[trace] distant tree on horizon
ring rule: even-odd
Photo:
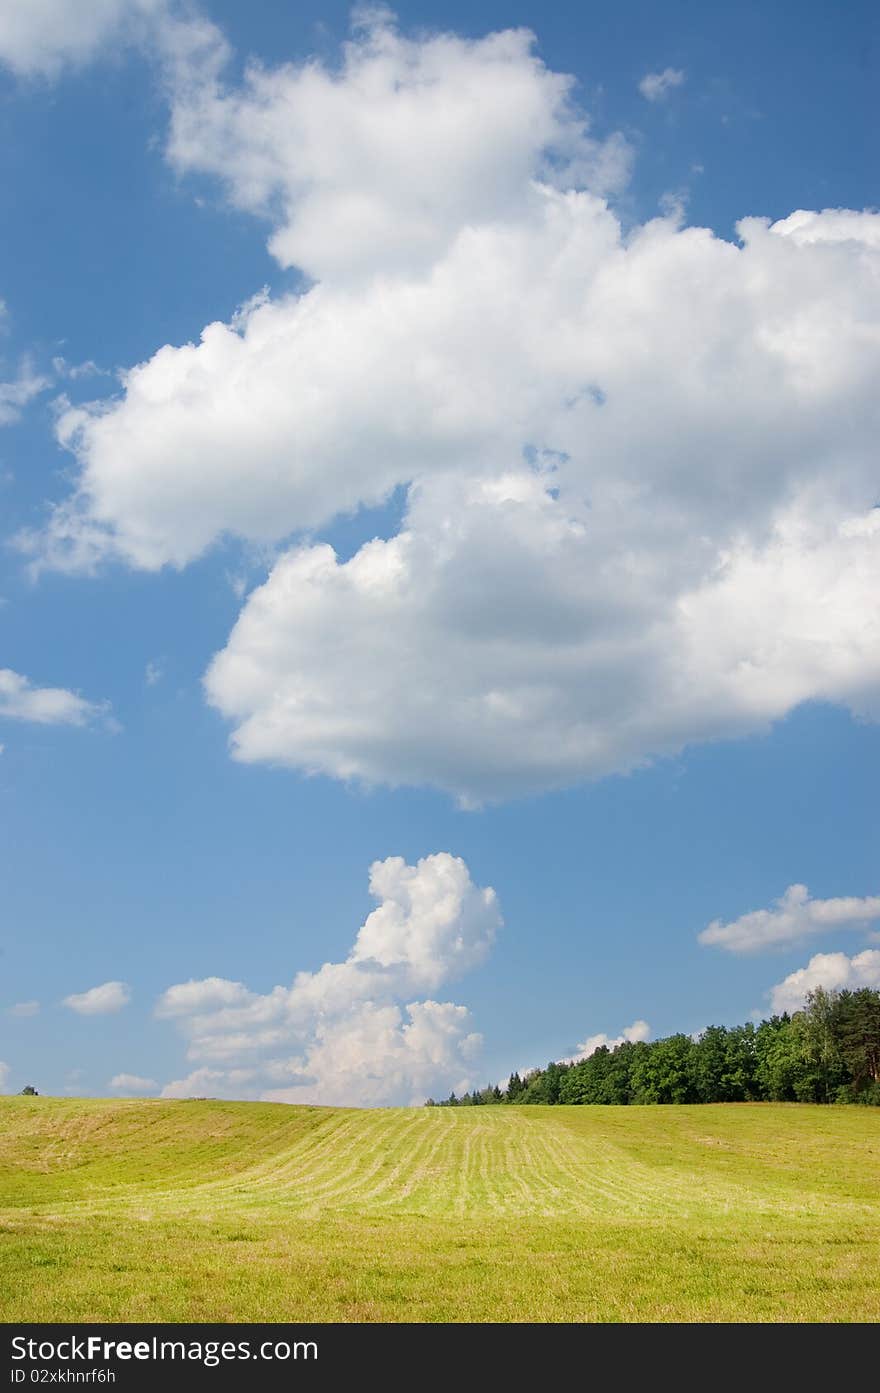
[[[624,1042],[611,1049],[602,1045],[586,1058],[575,1062],[550,1062],[546,1068],[511,1074],[505,1091],[487,1086],[431,1106],[563,1104],[601,1105],[757,1102],[856,1103],[880,1106],[880,991],[864,987],[856,991],[816,989],[808,994],[802,1010],[730,1027],[710,1025],[695,1037],[681,1032],[652,1042]]]

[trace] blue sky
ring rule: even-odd
[[[873,8],[659,5],[408,5],[350,26],[349,6],[207,0],[200,10],[158,0],[16,0],[0,23],[0,168],[4,192],[0,425],[0,670],[2,869],[0,1087],[59,1093],[190,1092],[366,1103],[403,1102],[562,1056],[644,1021],[654,1036],[792,1006],[809,986],[880,983],[876,780],[880,702],[875,379],[878,365],[876,84],[878,24]],[[519,27],[537,41],[486,38]]]

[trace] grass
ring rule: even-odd
[[[247,1103],[2,1098],[0,1102],[0,1308],[5,1321],[333,1321],[875,1321],[880,1319],[880,1110],[760,1104],[654,1108],[504,1108],[365,1111]]]

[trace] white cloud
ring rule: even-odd
[[[109,981],[79,994],[71,994],[63,999],[63,1004],[79,1014],[92,1015],[115,1013],[127,1005],[131,998],[130,988],[125,983],[118,981]]]
[[[8,1014],[16,1018],[29,1018],[39,1013],[40,1009],[40,1003],[36,1000],[30,1000],[19,1002],[8,1008]]]
[[[110,1088],[133,1094],[153,1092],[159,1087],[155,1080],[124,1072],[114,1075],[109,1084]]]
[[[626,232],[599,194],[621,144],[596,145],[571,101],[569,80],[542,67],[521,30],[477,40],[400,37],[385,18],[357,31],[337,72],[316,63],[250,71],[241,87],[223,86],[218,69],[191,64],[173,79],[170,156],[178,167],[218,173],[236,203],[270,219],[273,253],[317,281],[300,295],[255,297],[230,324],[209,324],[197,345],[166,346],[127,374],[120,399],[62,413],[58,431],[80,461],[79,487],[34,546],[42,563],[85,570],[110,556],[144,568],[186,564],[225,534],[274,545],[407,486],[408,510],[399,535],[369,543],[344,565],[325,546],[301,545],[284,550],[207,674],[208,699],[232,721],[235,755],[368,782],[438,784],[468,803],[549,788],[630,768],[698,741],[763,730],[806,700],[834,701],[865,717],[880,715],[880,509],[876,508],[875,442],[880,431],[880,214],[800,211],[778,223],[745,218],[735,245],[670,215]]]
[[[273,248],[285,264],[294,256],[307,274],[326,278],[311,293],[271,302],[258,295],[230,325],[209,325],[198,346],[167,347],[126,376],[124,398],[113,409],[73,407],[60,418],[59,437],[77,452],[83,467],[79,495],[56,513],[47,541],[53,563],[83,567],[109,551],[145,568],[188,562],[227,529],[263,542],[370,501],[428,467],[455,467],[490,445],[500,406],[515,394],[505,350],[484,408],[480,408],[472,371],[515,328],[519,374],[534,374],[539,346],[527,347],[529,306],[517,308],[530,262],[560,255],[550,222],[566,219],[547,204],[548,179],[604,187],[619,161],[620,141],[600,146],[586,134],[585,119],[569,102],[570,79],[547,71],[531,52],[532,37],[520,30],[472,42],[449,36],[411,43],[380,27],[350,45],[341,75],[314,65],[253,71],[244,92],[223,94],[213,80],[177,91],[170,155],[179,166],[221,171],[238,203],[281,206]],[[478,332],[483,304],[468,304],[481,282],[480,301],[502,297],[486,338]],[[517,422],[495,448],[502,458],[523,444]],[[488,263],[500,254],[499,275],[487,277]],[[559,307],[543,307],[544,321]]]
[[[179,1016],[192,1016],[231,1006],[238,1006],[251,999],[253,995],[243,984],[216,977],[211,977],[174,985],[167,989],[158,1000],[154,1013],[161,1018],[171,1018]]]
[[[11,1066],[0,1060],[0,1090],[5,1090],[6,1085],[11,1071]]]
[[[113,376],[108,371],[99,367],[94,361],[90,359],[77,364],[71,364],[62,356],[55,356],[52,361],[52,367],[57,376],[75,381],[96,376]]]
[[[127,9],[140,8],[133,0],[5,0],[0,12],[0,61],[22,75],[55,76],[65,63],[78,64],[86,62],[121,29]]]
[[[83,726],[93,721],[106,718],[109,710],[108,703],[91,702],[66,689],[34,686],[29,679],[9,669],[0,669],[0,717],[29,721],[41,724],[62,724]]]
[[[18,419],[24,406],[49,385],[49,380],[33,372],[29,365],[25,364],[14,381],[0,383],[0,426],[10,424]]]
[[[314,1038],[303,1055],[274,1070],[280,1081],[288,1074],[288,1086],[267,1089],[262,1096],[268,1101],[378,1106],[392,1102],[419,1105],[433,1092],[464,1091],[469,1086],[470,1072],[482,1046],[482,1037],[470,1029],[470,1014],[464,1006],[430,1000],[409,1003],[402,1009],[392,1004],[360,1003],[345,1015],[334,1019],[322,1019],[316,1024]]]
[[[587,117],[572,104],[573,78],[549,71],[534,53],[534,36],[525,29],[507,30],[472,41],[447,32],[411,40],[398,33],[391,12],[374,10],[357,25],[338,72],[315,61],[269,69],[252,63],[240,89],[225,89],[215,81],[190,85],[175,95],[168,155],[177,168],[219,175],[237,206],[271,216],[278,222],[269,245],[277,261],[323,281],[427,268],[443,256],[462,228],[519,216],[524,194],[535,175],[564,186],[584,182],[601,194],[620,184],[628,172],[628,151],[620,136],[602,144],[589,137]]]
[[[66,66],[76,68],[109,54],[116,55],[122,47],[135,45],[163,61],[170,70],[185,69],[198,56],[204,65],[207,53],[216,48],[225,53],[225,46],[215,27],[201,17],[187,0],[4,0],[0,12],[0,62],[21,77],[55,79]]]
[[[161,662],[155,661],[150,661],[146,664],[145,673],[145,680],[148,686],[154,686],[162,679],[164,672]]]
[[[880,897],[841,897],[822,900],[811,899],[807,887],[801,884],[794,884],[788,887],[772,909],[752,911],[729,923],[715,920],[697,936],[700,942],[735,952],[753,952],[802,941],[808,937],[834,930],[864,928],[872,921],[880,918]]]
[[[174,1081],[163,1087],[159,1095],[162,1099],[182,1099],[196,1097],[228,1096],[229,1092],[240,1093],[250,1083],[254,1076],[251,1070],[236,1070],[226,1071],[204,1067],[195,1070],[182,1079]]]
[[[686,75],[684,70],[668,67],[660,72],[646,74],[640,81],[638,85],[640,93],[650,102],[655,103],[661,101],[667,97],[670,91],[683,85]]]
[[[293,549],[278,559],[267,582],[251,594],[225,648],[205,676],[207,698],[234,724],[233,753],[244,762],[267,761],[370,783],[435,784],[471,804],[627,769],[696,741],[760,730],[809,697],[844,702],[863,715],[877,714],[880,683],[880,509],[855,524],[806,529],[779,524],[758,549],[735,548],[701,581],[700,536],[681,537],[675,517],[641,549],[628,533],[647,521],[596,502],[592,511],[552,496],[549,479],[524,470],[493,483],[427,485],[417,491],[399,536],[370,543],[343,565],[326,545]]]
[[[226,979],[210,978],[169,987],[157,1004],[157,1016],[177,1018],[188,1041],[189,1059],[206,1062],[188,1077],[168,1085],[162,1096],[187,1096],[194,1091],[265,1097],[277,1100],[369,1105],[422,1101],[430,1092],[463,1084],[481,1043],[465,1007],[432,999],[412,1000],[413,993],[432,991],[477,966],[487,955],[501,921],[494,890],[476,888],[462,859],[439,852],[409,866],[398,856],[371,865],[370,890],[380,902],[361,927],[346,961],[325,964],[316,972],[300,971],[289,988],[279,986],[263,996]]]
[[[769,993],[773,1011],[777,1013],[798,1011],[804,1004],[807,993],[815,988],[856,990],[862,988],[880,989],[880,950],[866,950],[851,957],[841,952],[814,955],[806,966],[790,974]]]
[[[586,1059],[598,1049],[604,1047],[611,1050],[626,1042],[642,1042],[650,1039],[651,1029],[648,1023],[644,1020],[639,1019],[623,1029],[620,1035],[616,1037],[610,1037],[605,1033],[599,1033],[589,1037],[578,1045],[578,1051],[572,1058],[571,1063]]]

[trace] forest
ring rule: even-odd
[[[522,1104],[680,1104],[758,1101],[820,1103],[860,1103],[880,1106],[880,992],[869,989],[830,991],[820,988],[808,994],[803,1010],[737,1026],[709,1026],[695,1037],[681,1032],[652,1042],[629,1042],[598,1048],[586,1058],[549,1063],[545,1068],[511,1075],[505,1088],[492,1086],[438,1102],[429,1098],[425,1106],[464,1106]]]

